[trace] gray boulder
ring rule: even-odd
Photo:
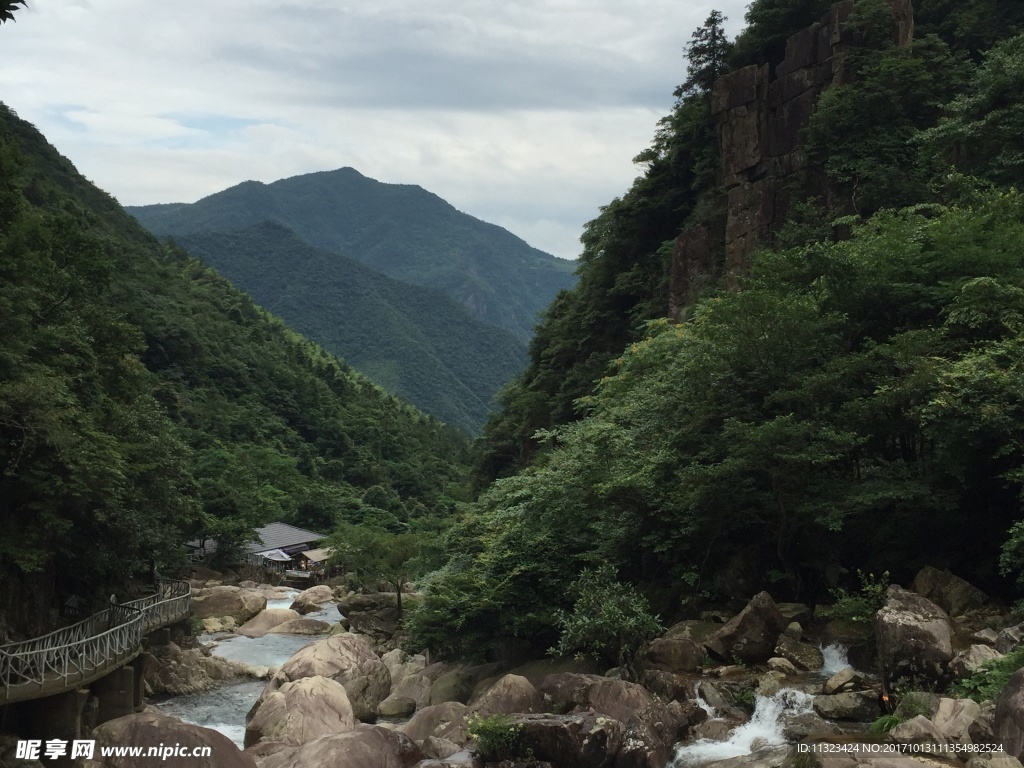
[[[822,717],[831,720],[843,720],[861,722],[870,722],[878,718],[881,714],[876,695],[871,692],[846,692],[837,694],[816,696],[813,701],[813,710]]]
[[[763,591],[754,597],[742,611],[704,641],[704,646],[717,657],[725,661],[739,660],[747,664],[763,663],[772,656],[780,635],[789,622],[781,613],[768,593]]]
[[[913,582],[914,591],[938,605],[951,616],[958,616],[969,610],[981,607],[987,600],[986,594],[963,579],[954,575],[948,569],[941,571],[929,565],[920,570]]]
[[[876,614],[875,629],[879,661],[890,680],[902,677],[919,682],[942,680],[946,671],[946,666],[953,657],[952,640],[952,625],[948,616],[939,606],[925,598],[893,584],[886,592],[886,603]]]

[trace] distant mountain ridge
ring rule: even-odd
[[[524,341],[529,339],[540,312],[548,306],[560,290],[573,287],[575,264],[535,249],[505,229],[464,214],[434,194],[414,185],[385,184],[366,177],[351,167],[286,178],[269,184],[249,180],[193,203],[164,204],[127,208],[145,227],[158,236],[178,236],[202,232],[239,230],[267,221],[284,226],[315,247],[342,254],[392,278],[442,291],[466,306],[481,319],[508,330]]]
[[[394,280],[344,256],[311,246],[282,225],[264,221],[234,232],[206,232],[176,237],[178,244],[216,269],[239,288],[304,335],[315,340],[391,392],[473,435],[478,432],[486,417],[494,394],[526,366],[526,345],[513,334],[476,318],[469,310],[441,292]]]

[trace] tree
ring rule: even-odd
[[[0,24],[1,24],[7,21],[15,21],[13,13],[19,5],[27,7],[27,0],[0,0]]]
[[[340,565],[347,571],[356,574],[364,583],[382,579],[394,586],[396,593],[396,603],[399,614],[403,611],[402,591],[420,571],[419,552],[422,541],[422,535],[410,533],[393,533],[364,526],[341,524],[329,538],[329,545],[332,549],[331,562]]]
[[[688,61],[686,81],[676,89],[674,96],[679,97],[694,95],[709,96],[715,81],[725,72],[732,45],[726,37],[723,26],[726,19],[720,11],[713,10],[705,21],[703,25],[692,33],[691,40],[684,48],[684,53]]]

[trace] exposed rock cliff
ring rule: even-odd
[[[718,131],[723,187],[727,199],[724,232],[715,232],[707,225],[696,225],[676,238],[670,286],[670,314],[677,319],[681,310],[692,298],[700,278],[713,270],[715,245],[724,242],[726,275],[742,270],[750,253],[783,223],[793,194],[799,199],[828,194],[822,171],[811,166],[801,145],[801,131],[807,126],[820,93],[828,86],[845,82],[852,76],[844,64],[849,49],[859,43],[847,22],[855,0],[841,0],[817,22],[787,39],[785,59],[771,72],[768,65],[745,67],[720,78],[713,86],[711,110]],[[895,43],[907,47],[912,43],[914,23],[911,0],[887,0],[893,9]]]

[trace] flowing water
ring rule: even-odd
[[[785,721],[790,717],[812,711],[813,696],[797,689],[784,688],[771,697],[756,695],[754,711],[749,721],[736,727],[725,741],[703,739],[679,746],[669,768],[693,768],[710,762],[749,754],[758,749],[774,746],[784,746],[787,742],[783,732]],[[850,666],[844,646],[831,645],[821,648],[825,661],[823,668],[812,675],[808,675],[808,681],[823,680]],[[707,711],[710,720],[721,719],[715,710],[695,693],[695,702]]]
[[[186,722],[208,727],[224,734],[241,748],[244,740],[246,715],[264,689],[266,682],[246,680],[227,683],[205,693],[172,698],[155,704],[162,712]],[[271,633],[257,639],[242,636],[202,635],[197,639],[210,648],[213,655],[258,666],[267,666],[275,669],[281,666],[298,650],[324,637],[318,636],[293,635]],[[340,621],[341,615],[334,604],[328,603],[318,612],[308,614],[303,617],[335,624]],[[268,600],[267,608],[289,608],[297,591],[293,591],[288,599]]]

